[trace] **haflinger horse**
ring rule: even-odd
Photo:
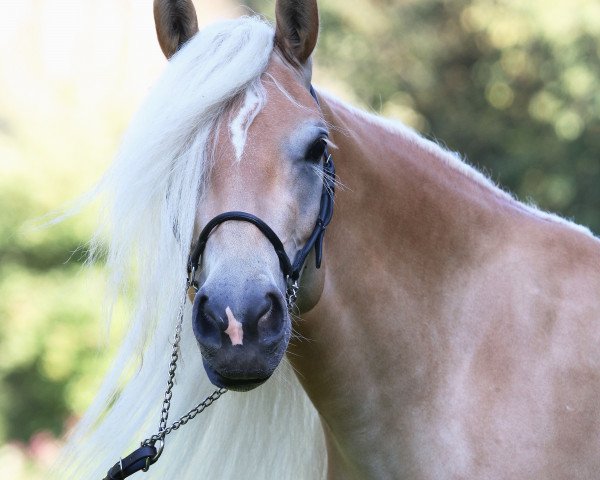
[[[61,462],[66,467],[60,478],[102,478],[114,461],[156,431],[179,310],[183,311],[183,327],[169,419],[176,419],[217,387],[231,390],[195,420],[168,436],[162,458],[148,470],[148,478],[293,479],[600,479],[600,241],[584,228],[516,201],[459,158],[403,126],[356,109],[311,86],[311,55],[317,42],[318,18],[316,0],[277,0],[275,28],[257,16],[224,21],[199,31],[191,0],[155,0],[155,14],[159,43],[170,62],[128,130],[117,158],[93,194],[106,193],[110,236],[107,259],[112,299],[125,289],[134,304],[131,323],[119,354],[99,396],[74,433]],[[333,215],[322,250],[322,265],[317,268],[322,232],[312,241],[324,197],[332,198],[333,179],[332,162],[336,164],[338,182]],[[311,252],[299,271],[298,300],[288,306],[289,263],[309,246]],[[196,250],[198,271],[191,274],[198,290],[185,297],[190,256]]]

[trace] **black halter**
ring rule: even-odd
[[[320,209],[315,226],[309,238],[303,248],[296,253],[293,264],[290,260],[279,237],[266,223],[259,218],[246,212],[234,211],[223,213],[216,216],[206,224],[200,234],[196,245],[188,260],[188,269],[189,281],[195,285],[193,275],[198,269],[199,263],[209,237],[215,228],[222,223],[231,220],[248,222],[256,226],[272,244],[278,257],[281,269],[288,287],[298,281],[303,266],[311,250],[315,248],[316,267],[320,268],[322,257],[323,240],[326,228],[331,220],[333,213],[335,186],[335,169],[332,157],[325,147],[323,166],[323,186],[320,203]],[[311,84],[310,92],[319,106],[319,101]]]

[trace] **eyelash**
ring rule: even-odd
[[[321,159],[324,154],[327,145],[326,138],[320,138],[314,142],[308,149],[305,155],[305,159],[309,161],[317,162]]]

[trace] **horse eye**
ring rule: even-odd
[[[320,138],[311,145],[307,151],[305,157],[306,160],[311,161],[318,162],[324,155],[327,144],[325,138]]]

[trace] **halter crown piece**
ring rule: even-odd
[[[194,277],[209,237],[216,227],[229,220],[248,222],[256,226],[271,243],[278,258],[287,285],[286,298],[288,309],[292,308],[297,296],[298,284],[302,269],[311,250],[315,248],[316,267],[321,268],[323,241],[326,228],[332,220],[335,188],[335,169],[332,157],[325,148],[323,156],[323,185],[320,202],[320,210],[313,230],[304,247],[297,252],[292,263],[285,251],[283,244],[277,235],[263,220],[249,213],[236,211],[225,212],[216,216],[207,223],[201,232],[195,247],[188,260],[188,273],[186,291],[191,287],[199,289]],[[226,389],[218,389],[167,428],[168,415],[177,364],[183,317],[183,302],[180,306],[169,370],[169,377],[162,408],[158,433],[143,441],[140,447],[126,457],[119,460],[108,472],[104,480],[122,480],[141,470],[146,471],[158,460],[162,453],[166,436],[191,420],[225,393]],[[319,106],[320,103],[311,84],[309,91]]]

